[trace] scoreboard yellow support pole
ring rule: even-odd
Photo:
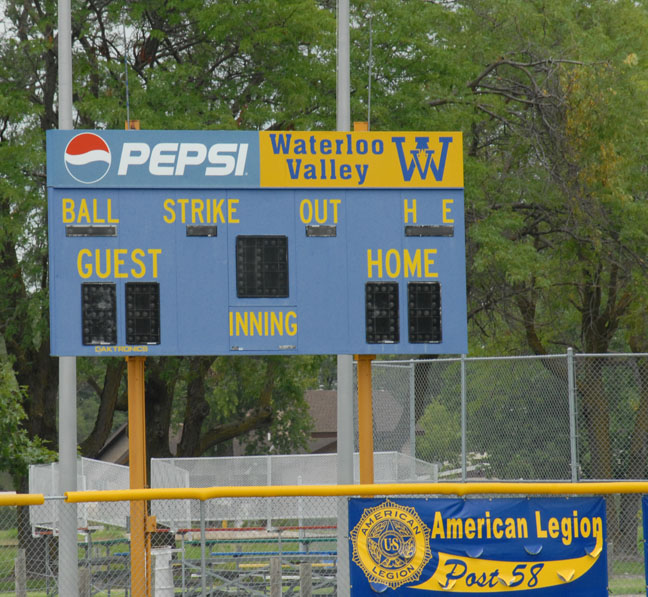
[[[374,484],[374,461],[372,395],[372,380],[371,365],[376,355],[356,355],[358,387],[358,420],[360,484]]]
[[[145,489],[147,485],[146,476],[145,390],[144,357],[126,357],[128,380],[128,420],[129,442],[129,476],[131,489]],[[130,552],[131,574],[131,597],[151,597],[151,587],[150,536],[147,531],[149,524],[147,513],[147,505],[145,501],[130,501],[130,531],[131,541]]]

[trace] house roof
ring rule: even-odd
[[[128,424],[124,423],[113,432],[106,441],[104,445],[99,451],[96,457],[99,460],[121,464],[128,464],[129,445],[128,442]]]
[[[310,390],[305,393],[305,399],[308,405],[313,422],[313,428],[306,453],[329,453],[337,451],[337,390]],[[376,433],[391,433],[397,430],[399,425],[403,425],[402,418],[405,413],[405,407],[389,392],[385,390],[374,390],[373,395],[374,428]],[[108,440],[98,456],[99,459],[124,464],[128,463],[128,448],[127,425],[125,424],[114,432]],[[176,447],[180,437],[170,435],[170,441],[172,449]],[[235,455],[242,452],[239,442],[235,440],[234,451]]]
[[[336,435],[337,431],[337,390],[310,390],[305,393],[305,398],[309,406],[314,425],[313,434],[328,433]],[[374,429],[378,432],[391,432],[396,430],[404,412],[404,406],[395,398],[391,392],[384,390],[374,390],[373,397]]]
[[[392,432],[397,429],[404,413],[404,405],[396,399],[391,392],[384,390],[374,390],[373,395],[373,403],[374,425],[376,432]]]
[[[337,434],[337,392],[334,390],[308,390],[305,395],[305,399],[309,407],[310,413],[313,420],[313,434]]]

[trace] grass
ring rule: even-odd
[[[610,592],[613,595],[646,595],[646,586],[645,579],[643,578],[615,576],[610,578],[608,583]]]
[[[608,586],[610,594],[615,596],[630,595],[646,595],[646,584],[644,572],[644,562],[640,559],[627,560],[615,559],[611,565]],[[207,554],[213,551],[226,552],[242,550],[265,551],[275,551],[278,547],[278,541],[260,538],[254,541],[218,540],[207,540]],[[109,528],[93,533],[92,542],[98,549],[95,555],[105,555],[128,551],[128,545],[117,540],[125,539],[123,529]],[[17,534],[15,530],[0,530],[0,576],[11,577],[17,546]],[[197,561],[200,559],[200,541],[185,541],[185,559]],[[46,597],[43,583],[40,581],[28,588],[27,597]],[[15,589],[2,582],[0,586],[0,597],[15,597]],[[282,551],[286,557],[294,550],[298,549],[298,543],[282,541]],[[111,589],[111,597],[125,597],[126,591],[122,588]],[[107,590],[95,594],[99,597],[107,597]],[[85,550],[81,547],[79,552],[80,560]],[[177,553],[176,567],[181,556]],[[317,544],[313,544],[310,548],[317,549]],[[178,548],[181,542],[177,541]]]
[[[608,582],[610,593],[613,595],[631,595],[646,594],[646,585],[644,569],[644,563],[640,560],[615,560],[612,565],[611,573]]]
[[[644,578],[644,565],[642,561],[638,560],[617,560],[613,562],[611,574],[612,576],[633,575],[638,575]]]
[[[6,529],[4,530],[0,530],[0,546],[17,545],[18,541],[18,534],[17,529]]]

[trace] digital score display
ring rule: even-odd
[[[56,356],[282,354],[456,354],[467,351],[462,141],[460,133],[165,131],[49,131],[47,141],[50,287],[51,353]]]

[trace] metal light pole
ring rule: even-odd
[[[58,433],[59,447],[59,491],[62,493],[77,490],[77,420],[76,397],[76,357],[59,357],[59,429]],[[73,129],[72,100],[71,0],[58,0],[58,73],[59,129],[68,130]],[[59,504],[59,594],[68,597],[78,597],[77,508],[76,504]]]
[[[351,355],[337,355],[337,479],[339,484],[354,484],[353,410],[353,359]],[[337,11],[337,131],[349,131],[351,124],[350,114],[349,9],[349,0],[338,0]],[[345,498],[340,498],[338,504],[337,539],[338,559],[337,594],[341,597],[350,595],[350,584],[348,550],[348,521],[347,502]]]

